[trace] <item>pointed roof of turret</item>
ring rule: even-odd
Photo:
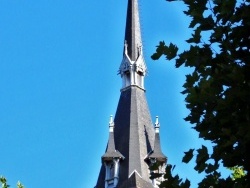
[[[140,53],[140,49],[142,46],[141,32],[140,25],[139,13],[138,6],[138,0],[128,0],[127,17],[126,23],[125,38],[125,44],[126,42],[125,49],[127,44],[127,51],[128,55],[130,58],[130,60],[135,61]]]
[[[113,116],[110,116],[109,129],[109,138],[107,148],[105,153],[102,157],[102,160],[105,161],[110,161],[114,158],[119,158],[124,159],[124,157],[118,150],[117,151],[115,147],[114,136],[114,127]]]
[[[155,129],[155,133],[154,148],[150,153],[147,158],[150,159],[155,159],[160,162],[166,162],[167,158],[163,153],[161,149],[160,140],[159,130],[160,126],[159,120],[158,116],[156,116]]]

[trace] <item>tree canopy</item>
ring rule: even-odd
[[[191,37],[185,41],[190,44],[190,49],[180,52],[177,46],[172,43],[167,45],[164,41],[160,42],[156,49],[156,52],[152,55],[152,59],[156,60],[163,56],[168,60],[174,59],[176,68],[183,66],[192,68],[193,72],[186,76],[186,80],[183,86],[182,94],[186,95],[186,106],[190,111],[189,115],[184,119],[192,124],[194,129],[199,133],[199,137],[212,142],[213,150],[210,154],[205,146],[197,149],[193,148],[186,152],[182,162],[188,163],[195,155],[196,159],[196,164],[195,169],[198,173],[205,172],[206,175],[203,180],[199,183],[199,187],[250,187],[250,97],[250,0],[181,0],[187,6],[187,10],[183,12],[192,19],[188,27],[194,29]],[[171,166],[166,169],[165,177],[169,180],[162,183],[162,187],[190,187],[189,183],[182,182],[178,176],[174,177],[171,174],[172,168]],[[231,178],[223,179],[218,169],[220,161],[226,167],[231,169],[235,167],[242,169],[246,176],[240,176],[237,178]],[[174,2],[178,0],[166,0],[169,2]],[[173,177],[173,181],[168,181]]]

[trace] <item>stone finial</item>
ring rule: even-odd
[[[114,130],[114,126],[113,115],[110,115],[109,128],[109,132],[113,132]]]
[[[156,116],[155,128],[155,132],[158,133],[159,133],[160,123],[159,122],[159,118],[160,117]]]

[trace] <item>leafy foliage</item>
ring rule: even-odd
[[[158,187],[163,188],[174,188],[178,187],[182,188],[186,188],[190,187],[190,182],[191,181],[187,180],[186,179],[184,183],[181,178],[180,179],[178,175],[173,176],[172,173],[173,169],[174,171],[175,166],[169,165],[166,166],[166,171],[164,175],[164,179],[168,180],[163,182],[162,182],[160,186]]]
[[[194,156],[193,153],[194,149],[191,149],[187,152],[183,152],[185,153],[185,157],[184,155],[182,162],[188,163],[193,157]]]
[[[233,171],[232,176],[232,180],[234,180],[238,179],[243,178],[246,174],[243,168],[244,167],[240,167],[236,166],[234,167],[228,168]]]
[[[152,55],[152,59],[156,60],[163,56],[168,60],[175,59],[175,67],[185,66],[193,68],[193,73],[186,76],[186,81],[183,86],[182,94],[186,95],[186,107],[190,110],[190,114],[184,119],[194,125],[194,129],[199,133],[199,137],[212,142],[213,144],[213,152],[209,155],[205,146],[197,150],[195,171],[204,172],[207,174],[198,187],[250,187],[250,155],[249,151],[250,145],[250,31],[250,0],[183,0],[188,9],[184,13],[192,19],[189,25],[193,30],[193,34],[186,42],[190,44],[189,50],[178,52],[178,47],[171,43],[167,46],[164,42],[160,42],[157,47],[156,52]],[[246,175],[233,181],[232,178],[222,179],[218,170],[220,161],[225,167],[232,168],[236,166],[240,166],[244,168]],[[191,149],[184,155],[183,162],[188,162],[192,159],[194,150]],[[170,2],[178,0],[166,0]]]
[[[1,176],[0,179],[0,183],[2,184],[2,188],[8,188],[9,186],[7,183],[7,181],[5,177]]]
[[[0,179],[1,187],[4,188],[9,188],[10,187],[7,183],[7,179],[5,177],[1,176]],[[17,184],[17,188],[25,188],[18,180]]]

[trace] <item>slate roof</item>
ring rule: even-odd
[[[133,173],[129,178],[129,179],[122,184],[119,188],[154,188],[154,186],[150,183],[144,180],[139,176],[137,172],[133,172]]]
[[[114,135],[115,146],[125,158],[125,159],[120,162],[119,179],[118,187],[120,188],[121,185],[128,181],[128,177],[136,170],[141,177],[143,181],[150,183],[148,165],[144,160],[147,155],[152,149],[154,142],[154,138],[155,134],[145,94],[145,91],[140,88],[135,86],[132,86],[122,91],[120,97],[114,121],[115,124]],[[105,168],[103,164],[102,166],[96,187],[99,188],[105,188]],[[113,147],[113,143],[110,143],[110,147]]]
[[[119,158],[124,159],[124,157],[119,151],[115,149],[114,136],[113,132],[110,132],[109,135],[109,139],[107,147],[106,152],[102,157],[102,160],[107,161],[109,161],[113,159],[114,158]]]
[[[163,162],[165,163],[167,159],[167,158],[163,153],[161,149],[160,141],[160,137],[159,133],[155,133],[154,149],[153,149],[148,156],[149,160],[151,158],[156,158],[159,162]]]
[[[144,160],[147,155],[152,149],[154,141],[154,130],[145,94],[145,91],[135,86],[131,86],[131,87],[124,91],[122,91],[116,113],[115,120],[114,120],[116,127],[114,131],[114,135],[116,146],[123,155],[124,155],[125,159],[121,164],[120,169],[119,181],[119,185],[128,179],[128,177],[135,169],[145,181],[150,182],[149,175],[148,165]]]

